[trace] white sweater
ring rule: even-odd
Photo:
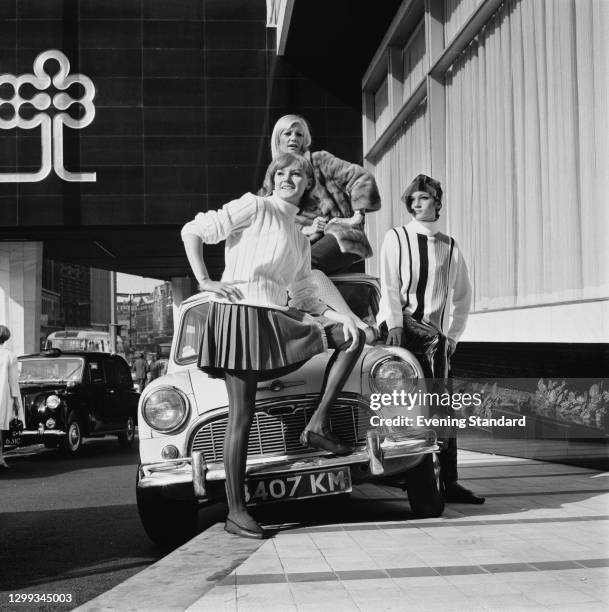
[[[381,300],[378,318],[379,322],[386,321],[388,329],[403,326],[403,312],[419,321],[425,321],[457,343],[465,328],[471,304],[471,287],[465,262],[454,239],[438,231],[436,223],[413,221],[403,227],[391,228],[384,237],[381,253]],[[452,300],[452,321],[448,327],[450,303]]]
[[[226,239],[225,252],[225,267],[221,281],[235,283],[245,297],[240,304],[270,308],[285,311],[290,307],[320,315],[329,307],[318,298],[317,288],[311,276],[310,245],[294,220],[299,208],[273,195],[264,198],[248,193],[238,199],[231,201],[218,210],[197,214],[193,220],[183,226],[182,235],[193,234],[199,237],[203,243],[214,244]],[[218,302],[231,303],[215,295],[211,299]]]

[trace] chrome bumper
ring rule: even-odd
[[[382,442],[376,431],[372,430],[367,433],[366,444],[347,456],[338,456],[327,453],[321,454],[317,451],[296,458],[280,457],[248,459],[247,476],[294,473],[340,466],[362,464],[367,465],[371,476],[383,476],[390,471],[391,463],[439,451],[435,432],[429,429],[425,437],[407,438],[390,440],[386,438]],[[140,465],[138,488],[144,489],[154,487],[170,488],[175,486],[192,485],[195,498],[205,498],[207,494],[206,485],[210,481],[224,481],[226,477],[223,462],[207,463],[201,451],[194,451],[190,457]]]
[[[59,429],[48,429],[40,428],[36,430],[22,430],[19,435],[23,438],[24,437],[35,437],[39,438],[54,437],[62,437],[67,435],[66,432]]]

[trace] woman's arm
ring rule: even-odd
[[[400,252],[399,239],[395,232],[392,228],[386,234],[382,244],[381,253],[381,305],[379,311],[379,315],[384,318],[389,332],[386,344],[391,345],[402,346],[403,324],[401,298],[400,267]]]
[[[231,283],[215,281],[211,280],[204,261],[202,247],[204,243],[216,243],[241,230],[251,224],[257,213],[258,202],[254,194],[247,194],[238,200],[231,201],[219,210],[200,213],[183,227],[181,234],[188,260],[201,291],[209,291],[231,301],[243,299],[243,293]]]
[[[349,341],[351,338],[351,344],[347,350],[347,352],[352,352],[359,346],[359,332],[354,318],[346,314],[339,313],[331,309],[327,309],[323,314],[329,319],[337,322],[342,323],[345,342]]]
[[[199,237],[193,234],[187,234],[182,237],[187,257],[192,270],[201,291],[209,291],[225,299],[232,301],[243,299],[243,295],[241,291],[231,283],[211,280],[204,261],[202,251],[202,242]]]
[[[456,261],[454,280],[452,282],[452,299],[453,307],[451,315],[451,324],[447,335],[453,352],[459,340],[465,329],[471,305],[472,297],[472,289],[466,264],[460,249],[455,244],[454,253]]]
[[[336,157],[326,151],[317,151],[312,154],[312,160],[314,167],[325,179],[325,188],[332,194],[335,199],[342,194],[347,196],[352,211],[366,211],[371,212],[381,209],[381,200],[377,185],[373,175],[363,167],[346,161]]]
[[[364,212],[361,210],[356,210],[353,215],[353,216],[346,218],[335,217],[328,222],[328,224],[337,225],[350,226],[354,226],[362,224],[364,220]]]

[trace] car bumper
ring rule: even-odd
[[[248,477],[276,474],[297,473],[342,466],[359,467],[368,474],[368,479],[387,476],[404,471],[416,465],[423,456],[440,451],[434,430],[428,430],[422,437],[387,440],[382,440],[375,431],[368,432],[365,446],[359,448],[347,456],[314,453],[296,457],[278,457],[254,459],[248,459],[247,472]],[[224,481],[226,477],[223,463],[207,463],[202,451],[194,451],[190,457],[140,465],[138,489],[162,488],[169,496],[172,489],[190,489],[196,499],[206,499],[208,495],[208,485],[215,482]]]
[[[38,440],[42,441],[45,440],[59,439],[67,435],[65,431],[58,429],[46,429],[40,428],[37,430],[24,430],[20,432],[20,436],[22,440],[26,440],[30,442]]]

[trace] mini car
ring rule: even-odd
[[[19,357],[19,383],[25,414],[25,424],[20,434],[21,444],[43,443],[50,448],[58,447],[69,456],[78,455],[85,437],[100,437],[109,434],[117,435],[121,446],[130,447],[134,442],[139,394],[134,389],[128,364],[122,357],[108,353],[68,351],[52,348],[36,354]]]
[[[425,406],[417,406],[409,410],[388,406],[379,411],[371,408],[372,395],[419,389],[424,382],[421,366],[413,354],[404,349],[377,344],[367,345],[332,409],[331,426],[334,433],[356,448],[351,455],[341,456],[301,447],[299,437],[315,408],[325,370],[331,351],[318,355],[287,375],[259,381],[256,410],[249,439],[246,485],[246,498],[251,505],[350,492],[353,484],[376,481],[406,489],[412,512],[419,517],[439,516],[445,508],[440,492],[436,432],[425,427],[377,425],[381,412],[386,420],[424,414]],[[211,377],[197,368],[197,357],[209,305],[209,294],[201,293],[186,299],[180,307],[166,375],[151,382],[143,392],[138,408],[140,463],[138,470],[136,492],[139,515],[149,537],[160,546],[175,546],[194,536],[197,524],[197,512],[200,507],[223,498],[225,475],[222,456],[228,411],[228,400],[224,380]],[[332,279],[355,314],[368,321],[374,321],[378,308],[380,290],[377,279],[363,274],[338,275]]]

